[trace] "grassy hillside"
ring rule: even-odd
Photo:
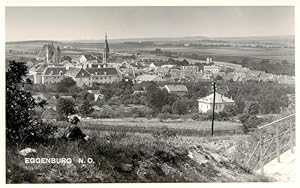
[[[24,157],[17,154],[18,148],[7,148],[7,183],[59,183],[76,182],[80,183],[125,182],[227,182],[245,182],[272,181],[266,177],[255,175],[232,160],[216,152],[212,149],[202,147],[200,143],[187,145],[182,138],[171,132],[162,131],[150,136],[128,135],[124,132],[112,133],[105,134],[86,142],[67,142],[58,139],[54,139],[47,144],[30,146],[36,149],[38,153],[30,155],[33,157],[71,157],[72,163],[64,165],[62,164],[25,164]],[[79,157],[85,159],[91,158],[94,162],[82,164],[78,162]]]

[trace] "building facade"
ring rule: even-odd
[[[203,66],[203,72],[206,73],[213,73],[211,74],[218,73],[220,71],[220,67],[218,66],[213,65],[211,66]]]
[[[215,96],[215,111],[216,113],[220,112],[224,110],[225,106],[230,105],[234,105],[235,103],[233,100],[218,93],[216,93]],[[198,105],[199,113],[206,113],[213,110],[213,94],[212,94],[198,100]]]

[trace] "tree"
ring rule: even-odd
[[[254,115],[258,114],[260,110],[260,106],[258,102],[254,101],[250,101],[252,102],[248,102],[245,106],[244,110],[244,114]]]
[[[203,86],[203,88],[202,86],[196,94],[196,96],[202,98],[208,95],[209,91],[206,87]]]
[[[78,95],[82,101],[89,100],[90,101],[94,101],[95,100],[94,96],[95,95],[84,90],[82,92],[78,94]]]
[[[83,117],[85,117],[91,114],[94,110],[94,109],[90,103],[89,100],[85,100],[81,106],[80,109],[80,113],[81,113]]]
[[[163,106],[168,103],[168,92],[164,89],[162,90],[156,86],[152,85],[151,85],[146,89],[147,97],[147,105],[152,108],[157,112],[160,112],[162,107]]]
[[[30,92],[25,90],[24,87],[25,84],[31,84],[31,81],[29,79],[25,80],[24,78],[27,74],[27,67],[25,62],[21,62],[9,61],[8,71],[6,73],[6,137],[7,143],[11,144],[28,143],[43,142],[47,140],[49,136],[55,133],[58,128],[39,119],[34,118],[33,115],[34,110],[39,107],[42,108],[46,104],[45,100],[38,103],[35,101]]]
[[[240,122],[241,122],[243,126],[243,130],[245,134],[249,133],[251,131],[256,128],[262,123],[261,119],[257,118],[256,115],[243,114],[240,118]]]
[[[216,81],[221,80],[223,80],[223,77],[219,75],[218,74],[215,78]]]
[[[236,107],[237,113],[243,113],[245,106],[245,98],[244,100],[243,95],[242,97],[241,95],[237,97],[235,103],[236,101]]]
[[[162,106],[161,113],[172,113],[172,107],[170,105],[166,104],[167,105]]]
[[[174,102],[172,106],[172,113],[175,114],[180,114],[178,115],[186,114],[187,112],[187,107],[186,103],[181,102],[183,101],[178,100]]]
[[[67,77],[65,78],[59,82],[57,83],[56,88],[57,86],[57,91],[60,92],[68,92],[68,90],[71,86],[75,86],[76,84],[76,83],[71,77]]]
[[[113,95],[113,91],[109,88],[104,87],[104,89],[103,87],[100,91],[102,95],[103,93],[104,97],[104,98],[106,101],[110,99],[110,97],[111,99]]]
[[[75,85],[72,86],[71,85],[68,89],[68,92],[74,94],[75,93],[79,93],[83,90],[81,88]]]
[[[59,98],[57,102],[57,112],[60,119],[65,120],[67,119],[67,116],[74,114],[77,112],[75,108],[75,100],[73,99],[63,98]]]
[[[225,112],[228,116],[232,117],[230,116],[233,116],[237,115],[237,110],[235,105],[225,105],[224,110],[223,108],[223,112]]]

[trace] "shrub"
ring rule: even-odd
[[[209,118],[207,114],[194,113],[192,117],[193,120],[198,121],[202,121],[210,119]]]
[[[247,134],[251,131],[252,131],[259,126],[262,122],[263,121],[255,116],[256,115],[243,114],[239,119],[243,126],[243,130],[245,134]]]
[[[162,108],[161,113],[172,113],[172,108],[168,103],[166,106],[165,104]]]
[[[69,94],[70,93],[77,94],[81,92],[83,90],[81,88],[75,85],[72,86],[71,85],[68,89]]]
[[[180,114],[178,115],[186,114],[187,112],[187,105],[183,102],[179,100],[178,100],[174,102],[172,106],[172,113],[175,114]]]
[[[81,113],[83,117],[85,117],[91,114],[94,110],[94,109],[88,100],[85,100],[81,106],[80,107],[80,113]]]
[[[57,111],[58,115],[61,120],[66,120],[67,118],[67,116],[74,114],[77,112],[75,108],[75,102],[73,98],[72,99],[60,98],[59,98],[57,102]]]
[[[171,138],[175,138],[179,136],[179,134],[177,130],[176,129],[168,128],[167,126],[163,126],[163,127],[155,129],[153,133],[152,132],[152,136],[156,139],[162,139],[167,140]]]
[[[129,112],[129,116],[136,118],[139,117],[146,117],[147,116],[147,112],[143,111],[143,109],[135,108],[131,109],[131,111]]]
[[[244,110],[244,114],[246,114],[255,115],[259,113],[260,107],[259,103],[255,101],[252,101],[248,102],[245,106]]]
[[[76,83],[71,77],[67,77],[65,78],[59,82],[58,82],[56,86],[58,88],[56,88],[58,92],[68,92],[68,89],[71,87],[76,85]]]
[[[161,119],[159,120],[173,119],[177,119],[180,117],[176,114],[163,113],[159,113],[157,116],[157,118]]]

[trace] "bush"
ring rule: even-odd
[[[135,108],[131,109],[131,111],[129,112],[129,116],[136,118],[139,117],[146,117],[147,116],[147,112],[143,111],[143,109]]]
[[[172,108],[168,103],[166,106],[165,104],[162,108],[161,113],[172,113]]]
[[[243,126],[243,130],[245,134],[247,134],[251,131],[252,131],[259,126],[262,122],[263,121],[255,116],[256,115],[243,114],[239,119]]]
[[[162,139],[167,140],[173,138],[175,138],[179,136],[179,132],[175,129],[169,128],[167,126],[163,126],[163,127],[155,129],[153,133],[152,132],[152,136],[156,139]]]
[[[210,119],[209,118],[207,114],[194,113],[192,117],[193,120],[196,121],[202,121]]]
[[[260,107],[259,103],[255,101],[251,101],[249,102],[245,105],[244,114],[246,114],[255,115],[259,113]]]
[[[157,116],[157,118],[161,119],[159,120],[173,119],[177,119],[180,117],[176,114],[163,113],[159,113]]]
[[[69,93],[77,94],[81,92],[83,90],[81,88],[75,85],[74,85],[68,88],[68,90]]]
[[[180,114],[178,115],[186,114],[187,112],[187,107],[186,103],[183,102],[179,100],[178,100],[174,102],[172,106],[172,113],[175,114]]]
[[[57,102],[57,111],[59,118],[59,119],[64,120],[68,119],[67,118],[67,116],[74,114],[77,112],[75,108],[75,100],[72,98],[73,99],[59,98]]]
[[[71,77],[67,77],[65,78],[59,82],[57,83],[56,88],[57,86],[57,91],[60,92],[68,92],[69,88],[76,85],[76,83]]]
[[[85,100],[81,106],[80,107],[80,112],[83,117],[85,117],[91,114],[94,110],[93,106],[92,106],[88,100]]]

